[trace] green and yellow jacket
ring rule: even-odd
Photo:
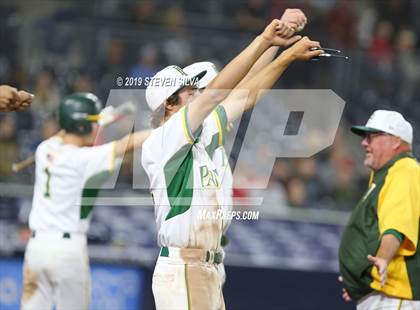
[[[378,171],[372,172],[368,189],[352,213],[350,220],[343,233],[339,250],[339,257],[340,271],[344,281],[344,285],[351,297],[357,300],[375,290],[394,297],[420,301],[420,251],[418,243],[419,238],[420,212],[420,165],[411,153],[403,153],[394,158]],[[367,258],[368,254],[375,256],[379,247],[382,235],[387,233],[391,233],[401,237],[401,245],[396,255],[388,266],[388,279],[382,288],[377,271],[369,262]]]

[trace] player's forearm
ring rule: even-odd
[[[249,46],[238,55],[227,65],[225,67],[211,83],[209,84],[208,89],[231,89],[235,88],[238,84],[245,76],[249,71],[254,64],[261,56],[270,46],[270,43],[261,36],[256,37],[253,41]]]
[[[268,49],[262,54],[251,68],[244,78],[243,78],[237,86],[238,89],[242,88],[243,84],[248,81],[261,71],[264,67],[272,61],[279,49],[279,47],[277,46],[273,46]]]
[[[188,123],[193,133],[203,121],[211,112],[231,91],[222,90],[227,86],[233,86],[236,82],[227,83],[222,86],[220,81],[230,77],[225,73],[234,70],[241,72],[248,71],[250,67],[250,62],[244,68],[239,60],[244,55],[248,55],[250,59],[256,59],[272,44],[278,45],[280,42],[275,34],[276,28],[279,25],[277,20],[274,20],[264,31],[265,36],[261,35],[250,45],[254,48],[247,49],[231,62],[228,66],[227,70],[224,69],[210,84],[213,88],[209,87],[199,96],[194,99],[188,110]],[[266,89],[271,87],[284,71],[290,63],[296,60],[308,60],[325,52],[320,49],[320,43],[316,41],[312,41],[307,37],[302,38],[296,37],[292,40],[295,44],[291,46],[249,82],[245,83],[244,88],[252,90],[251,95],[246,107],[247,108],[253,105],[261,94],[258,93],[260,89]],[[243,111],[239,111],[240,107],[233,107],[229,103],[229,109],[225,109],[230,120],[237,118]]]
[[[258,101],[264,92],[264,90],[271,89],[274,84],[294,60],[291,54],[283,53],[268,65],[267,65],[257,74],[253,78],[241,85],[242,90],[234,91],[222,104],[225,108],[229,122],[234,120],[241,116],[243,112],[253,107]]]
[[[147,139],[151,132],[150,130],[143,130],[145,131],[141,131],[130,134],[124,137],[116,142],[116,149],[115,147],[116,156],[120,157],[122,156],[127,152],[131,152],[136,149],[140,147],[146,139]]]
[[[195,131],[201,124],[206,117],[213,111],[216,106],[228,96],[230,92],[240,81],[259,57],[265,52],[270,45],[270,43],[261,36],[258,36],[250,45],[227,65],[208,86],[204,92],[197,98],[193,102],[189,107],[188,116],[188,122],[192,131]]]
[[[250,89],[250,97],[247,102],[246,108],[247,110],[253,107],[258,101],[265,91],[272,88],[274,84],[281,76],[287,68],[295,59],[291,54],[285,53],[283,52],[280,56],[276,58],[273,62],[268,65],[262,70],[250,81],[249,86],[246,84],[244,84],[244,89]]]
[[[391,234],[386,234],[382,237],[380,246],[376,255],[376,257],[382,258],[385,259],[388,264],[394,257],[398,251],[401,244],[399,239],[398,241],[398,238]]]

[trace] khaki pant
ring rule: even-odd
[[[215,264],[203,262],[201,256],[193,254],[189,252],[186,257],[159,257],[154,271],[152,287],[157,310],[173,310],[178,309],[187,310],[224,310],[225,307],[219,274]],[[189,250],[183,249],[184,254]]]
[[[357,305],[357,310],[420,310],[420,301],[416,301],[396,298],[390,297],[380,293],[375,292],[366,296],[359,301]]]
[[[63,232],[43,232],[37,231],[34,237],[31,238],[26,249],[23,270],[23,289],[21,301],[21,309],[52,309],[53,305],[59,310],[64,309],[81,310],[89,308],[90,298],[90,274],[87,250],[87,244],[85,235],[77,234],[71,234],[69,238],[63,238]]]

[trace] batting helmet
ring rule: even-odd
[[[73,133],[82,136],[87,135],[92,132],[92,122],[97,122],[99,118],[99,114],[102,109],[102,104],[98,97],[91,93],[75,93],[64,98],[60,103],[58,115],[60,127],[69,133]]]

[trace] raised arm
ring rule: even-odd
[[[188,113],[188,120],[191,130],[194,131],[201,125],[203,121],[224,98],[229,94],[230,90],[234,89],[249,71],[254,64],[267,49],[272,46],[277,46],[284,43],[284,39],[279,36],[283,24],[276,18],[266,27],[262,34],[256,37],[253,42],[231,61],[217,76],[208,86],[204,92],[199,96],[195,98],[189,106]]]
[[[324,52],[321,50],[310,50],[313,48],[320,48],[319,42],[315,41],[311,41],[308,37],[304,37],[295,44],[280,54],[276,59],[266,66],[257,74],[251,79],[240,86],[246,91],[234,91],[222,103],[226,111],[229,123],[230,122],[241,116],[244,111],[254,106],[263,93],[262,90],[271,89],[274,84],[293,61],[298,60],[308,60]],[[245,103],[245,106],[237,103]]]

